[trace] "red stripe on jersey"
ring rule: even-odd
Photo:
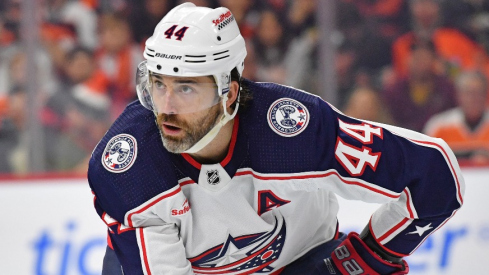
[[[393,227],[383,235],[378,238],[377,240],[379,243],[381,242],[388,237],[394,232],[402,226],[407,222],[410,220],[408,218],[404,218],[403,220]]]
[[[294,176],[263,176],[253,173],[253,171],[240,171],[235,174],[235,176],[251,175],[255,178],[263,180],[282,180],[299,179],[322,178],[327,177],[333,175],[337,176],[341,181],[347,184],[353,185],[357,185],[361,187],[375,192],[388,197],[396,199],[400,197],[400,194],[391,194],[386,192],[367,185],[363,183],[352,180],[347,180],[343,178],[340,174],[335,171],[319,174],[300,175]]]
[[[143,228],[139,228],[139,237],[140,235],[141,246],[143,254],[144,263],[146,271],[148,275],[151,275],[151,273],[148,260],[148,256],[147,254],[145,241],[144,237]]]
[[[191,165],[200,170],[202,165],[192,158],[189,154],[185,153],[181,153],[182,157],[184,157],[185,160],[191,164]]]
[[[201,255],[197,257],[189,259],[189,260],[191,263],[201,259],[202,258],[218,250],[222,249],[223,245],[221,244],[207,251]],[[252,238],[257,236],[261,234],[250,234],[252,235],[247,235],[236,238],[235,239],[236,241],[239,240],[246,238]]]
[[[224,167],[229,163],[232,158],[234,150],[236,143],[238,130],[239,126],[239,122],[238,115],[236,115],[236,119],[234,121],[233,129],[230,143],[226,157],[220,162],[220,166]],[[198,169],[200,170],[202,165],[194,159],[188,154],[186,153],[181,153],[182,157],[193,166]]]
[[[164,195],[137,211],[129,214],[127,219],[128,219],[129,228],[130,227],[134,227],[132,221],[132,215],[141,213],[143,212],[160,201],[164,199],[172,196],[180,192],[181,190],[180,186],[178,186],[178,188],[172,192]]]
[[[194,181],[190,179],[191,180],[189,180],[184,181],[178,184],[181,186],[182,186],[190,184],[194,184],[195,182]]]
[[[107,222],[108,217],[107,219],[106,216],[109,215],[105,212],[103,212],[102,217],[101,217],[104,223],[109,227],[113,226],[114,225],[118,224],[118,222],[114,219],[109,216],[111,220],[112,218],[113,222],[109,223],[110,222]]]
[[[192,263],[198,260],[199,260],[204,257],[211,253],[216,252],[214,251],[222,249],[222,245],[219,245],[214,248],[210,250],[209,250],[205,253],[204,253],[201,255],[195,258],[190,259],[188,260]]]
[[[220,163],[222,167],[225,167],[230,161],[232,157],[236,143],[238,130],[239,126],[239,119],[235,119],[234,122],[232,135],[230,144],[227,155],[226,156],[224,160]]]
[[[135,228],[131,227],[127,227],[124,229],[122,229],[122,227],[123,225],[119,223],[117,229],[117,233],[120,234],[128,231],[135,230]]]
[[[107,243],[109,248],[113,250],[114,250],[111,239],[109,233],[107,235]]]
[[[373,229],[371,225],[371,221],[370,220],[369,225],[370,231],[372,235],[377,242],[383,249],[392,254],[399,257],[404,257],[409,255],[396,252],[393,251],[387,248],[379,242],[381,241],[379,237],[379,239],[377,239],[374,233]],[[398,228],[403,224],[409,220],[406,218],[404,218],[399,224],[381,237],[381,238],[384,237],[384,239],[386,238],[389,232],[394,231]]]
[[[244,271],[240,273],[235,273],[237,272],[233,270],[219,271],[208,271],[210,272],[204,271],[199,271],[194,269],[194,273],[197,274],[205,274],[209,275],[220,274],[227,274],[246,275],[255,274],[254,272],[262,269],[267,266],[268,266],[276,260],[273,260],[273,261],[266,263],[260,265],[253,268],[249,270]],[[278,273],[271,273],[271,275],[278,274],[285,268],[282,268],[276,272],[280,272]]]

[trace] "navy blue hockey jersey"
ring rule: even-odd
[[[402,257],[411,254],[426,238],[449,220],[463,203],[464,185],[460,170],[452,152],[443,141],[401,128],[358,120],[344,115],[319,97],[292,88],[269,83],[255,83],[246,81],[254,97],[251,105],[236,117],[231,142],[227,156],[222,162],[214,164],[200,164],[188,155],[169,153],[163,146],[153,113],[147,110],[137,102],[130,104],[116,121],[93,152],[88,173],[89,182],[95,197],[95,209],[109,228],[110,240],[126,274],[269,274],[287,265],[311,249],[334,238],[337,233],[337,195],[350,199],[383,204],[372,216],[368,226],[377,241],[384,249]]]

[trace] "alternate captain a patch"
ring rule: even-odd
[[[270,107],[267,115],[268,123],[272,130],[278,134],[285,137],[292,137],[297,135],[304,131],[308,124],[310,116],[308,111],[306,107],[301,103],[293,99],[287,98],[282,98],[275,101]]]
[[[111,172],[116,173],[120,173],[128,170],[134,163],[136,159],[137,155],[137,144],[136,140],[132,135],[126,134],[119,134],[111,139],[107,144],[101,159],[103,165],[105,169]]]

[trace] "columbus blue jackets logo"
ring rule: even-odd
[[[279,257],[285,244],[286,234],[286,228],[285,219],[279,214],[275,218],[275,226],[271,231],[267,232],[232,237],[229,233],[223,243],[211,248],[197,256],[189,259],[196,274],[259,274],[261,273],[268,274],[274,270],[273,264]]]
[[[111,139],[107,144],[107,145],[102,156],[102,163],[105,169],[111,172],[116,173],[120,173],[128,170],[134,163],[136,159],[137,155],[137,146],[136,139],[132,136],[128,134],[119,134]]]
[[[282,136],[287,137],[292,137],[297,135],[304,131],[308,124],[309,120],[309,113],[307,109],[304,105],[297,101],[292,99],[286,98],[281,98],[273,103],[270,107],[268,111],[268,121],[269,125],[273,131]]]

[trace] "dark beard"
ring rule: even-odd
[[[194,145],[200,140],[217,124],[221,117],[222,113],[220,103],[208,109],[195,113],[195,115],[203,113],[207,113],[202,118],[194,120],[193,122],[189,122],[179,119],[178,114],[158,114],[157,119],[157,124],[161,134],[164,146],[169,152],[177,154],[183,153]],[[184,133],[183,137],[166,136],[162,130],[161,126],[163,122],[168,122],[180,128]]]

